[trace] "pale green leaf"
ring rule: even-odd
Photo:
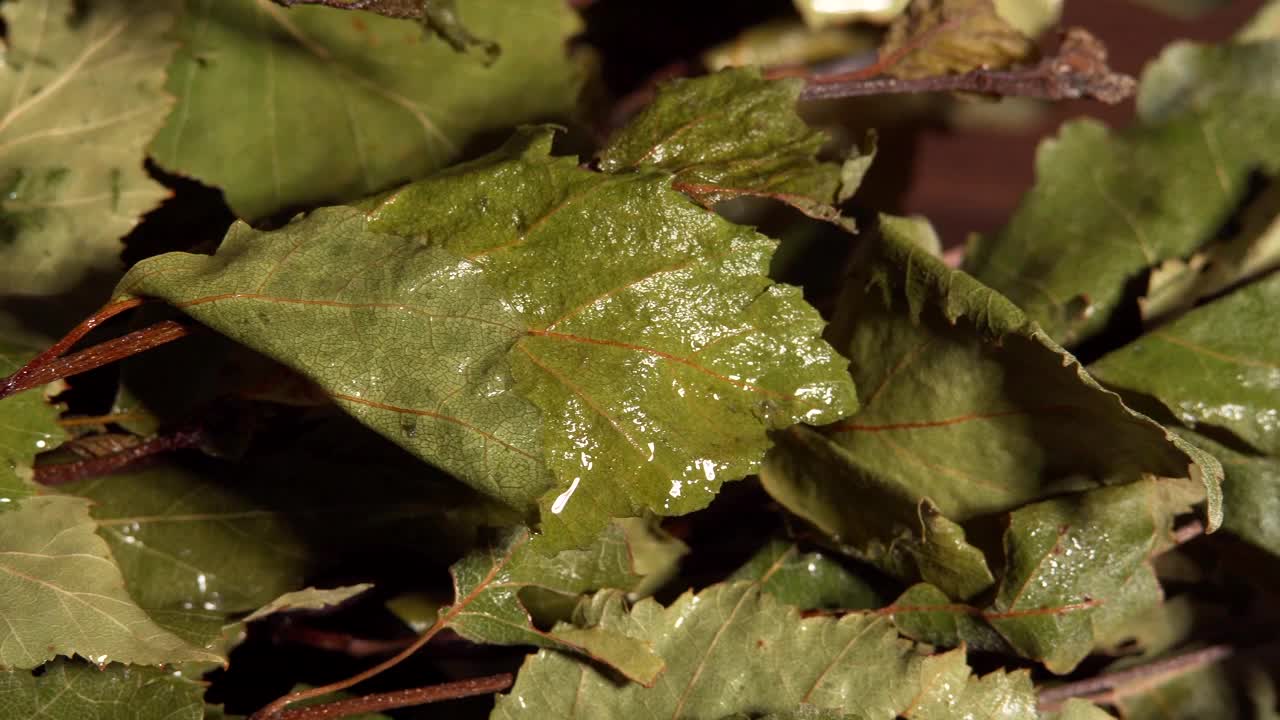
[[[1025,32],[997,10],[997,0],[918,0],[891,25],[881,50],[882,57],[897,57],[885,71],[898,77],[913,78],[965,72],[980,67],[1001,68],[1027,57],[1034,51],[1034,44]],[[1043,9],[1032,11],[1027,0],[1004,0],[1005,9],[1015,11],[1017,23],[1033,25],[1043,21]]]
[[[1232,238],[1206,246],[1185,260],[1173,257],[1151,270],[1146,296],[1138,300],[1145,325],[1154,326],[1191,309],[1199,302],[1217,295],[1240,283],[1257,278],[1280,267],[1280,184],[1272,183],[1242,212],[1238,222],[1241,228]]]
[[[577,95],[576,73],[563,44],[579,24],[572,10],[561,0],[461,0],[458,11],[477,35],[500,44],[503,53],[491,66],[428,35],[417,22],[316,7],[286,9],[265,0],[186,0],[187,13],[179,29],[184,45],[169,69],[169,88],[180,102],[150,149],[161,166],[221,188],[235,213],[246,218],[258,218],[303,206],[354,199],[435,170],[458,158],[468,144],[484,133],[567,113]]]
[[[149,665],[219,659],[160,627],[128,596],[122,575],[104,541],[95,534],[95,525],[89,515],[89,501],[67,497],[29,497],[0,521],[0,616],[6,619],[0,631],[0,667],[33,668],[59,655],[79,655],[99,664],[114,662]]]
[[[277,613],[298,610],[314,610],[339,605],[373,587],[371,583],[360,584],[329,589],[319,589],[312,587],[284,594],[244,618],[243,622],[252,622]]]
[[[543,529],[563,547],[588,543],[611,517],[635,516],[646,509],[668,516],[705,507],[722,482],[754,472],[768,444],[767,430],[800,421],[829,423],[856,405],[844,362],[819,336],[823,322],[795,288],[773,284],[765,275],[774,241],[708,213],[670,188],[670,175],[651,171],[609,176],[580,169],[574,159],[549,157],[550,132],[529,131],[489,156],[356,208],[324,208],[271,234],[236,225],[215,257],[172,253],[139,263],[120,285],[120,293],[161,297],[208,326],[289,365],[318,383],[340,406],[370,427],[485,493],[521,509],[541,504]]]
[[[793,717],[812,717],[815,710],[835,711],[858,717],[949,718],[962,711],[995,718],[1035,718],[1035,701],[1027,673],[998,674],[979,680],[971,676],[961,651],[928,658],[899,637],[887,619],[877,616],[801,617],[795,608],[782,604],[752,582],[716,585],[696,595],[687,592],[666,609],[647,599],[628,611],[617,594],[597,596],[588,614],[604,628],[648,641],[668,665],[654,688],[618,684],[611,677],[571,656],[546,649],[526,660],[510,693],[499,698],[492,718],[719,718],[794,713]]]
[[[1234,44],[1215,47],[1177,44],[1168,48],[1144,75],[1138,102],[1139,122],[1117,134],[1092,119],[1064,125],[1057,138],[1042,143],[1037,156],[1037,182],[1004,230],[973,243],[966,257],[966,270],[1019,305],[1057,341],[1068,345],[1093,337],[1111,321],[1125,299],[1126,285],[1146,270],[1168,259],[1186,256],[1210,238],[1243,200],[1251,173],[1280,170],[1280,144],[1273,130],[1280,120],[1280,42]]]
[[[809,216],[853,226],[840,218],[834,203],[852,196],[862,175],[852,169],[867,165],[871,158],[856,154],[846,164],[852,166],[845,183],[841,164],[817,161],[816,155],[828,140],[825,134],[811,129],[794,111],[803,83],[798,80],[764,80],[757,69],[725,70],[706,77],[675,80],[661,88],[653,102],[613,138],[599,156],[599,167],[606,172],[651,168],[672,171],[674,186],[708,208],[722,201],[745,196],[767,197],[794,206]]]
[[[9,296],[51,295],[80,289],[82,296],[41,318],[23,318],[47,332],[61,332],[67,315],[85,312],[101,301],[104,279],[109,285],[123,269],[120,239],[167,195],[164,188],[149,178],[143,167],[144,148],[162,124],[174,101],[163,92],[164,66],[177,46],[165,37],[175,19],[172,3],[161,0],[105,0],[88,5],[70,0],[27,0],[3,4],[6,32],[5,61],[0,68],[0,160],[0,291]]]
[[[47,395],[54,386],[44,388],[31,389],[0,401],[0,513],[13,507],[15,502],[34,493],[35,487],[31,482],[33,462],[36,455],[58,447],[68,436],[57,423],[60,410],[48,401]],[[7,376],[21,367],[34,354],[5,340],[0,340],[0,377]]]
[[[1116,390],[1155,398],[1187,427],[1225,430],[1266,454],[1280,454],[1280,334],[1260,330],[1270,325],[1280,304],[1280,275],[1274,274],[1235,291],[1150,332],[1093,364],[1089,370],[1100,380]]]
[[[993,0],[999,16],[1024,35],[1033,38],[1057,24],[1061,18],[1064,0]]]
[[[201,684],[158,669],[113,664],[100,669],[85,663],[60,660],[44,666],[39,675],[23,670],[0,672],[0,716],[19,720],[200,720],[205,717],[202,697],[205,689]]]

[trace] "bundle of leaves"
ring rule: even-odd
[[[1035,37],[1056,22],[1060,2],[925,0],[836,15],[803,1],[794,21],[722,12],[743,35],[703,56],[717,71],[619,88],[607,29],[635,11],[603,1],[580,13],[562,0],[187,0],[6,0],[0,118],[0,372],[0,715],[14,718],[269,718],[396,717],[936,718],[1275,717],[1280,536],[1280,267],[1280,13],[1272,3],[1228,43],[1173,43],[1144,70],[1128,128],[1073,120],[1039,147],[1035,183],[1001,231],[970,239],[959,268],[925,218],[892,216],[875,205],[875,143],[862,122],[817,106],[833,98],[872,95],[849,108],[891,129],[973,108],[973,97],[904,102],[888,93],[946,91],[1117,99],[1133,89],[1087,33],[1069,33],[1060,52],[1037,59]]]

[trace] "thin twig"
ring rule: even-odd
[[[416,688],[369,695],[285,711],[277,716],[277,720],[332,720],[362,713],[369,713],[494,693],[510,688],[514,678],[508,672],[491,676]]]
[[[1057,711],[1068,699],[1079,698],[1108,702],[1145,691],[1173,680],[1177,677],[1216,663],[1232,655],[1235,649],[1227,645],[1214,645],[1202,649],[1120,671],[1046,689],[1039,692],[1039,709],[1041,713]]]
[[[364,10],[389,17],[401,19],[421,19],[424,15],[424,0],[272,0],[277,4],[287,8],[300,5],[318,5],[331,8],[349,10]]]
[[[904,93],[967,92],[1001,96],[1020,96],[1051,100],[1091,98],[1112,104],[1120,102],[1132,95],[1136,86],[1134,78],[1113,72],[1106,64],[1106,51],[1101,42],[1083,29],[1075,28],[1068,31],[1058,53],[1029,68],[997,71],[981,69],[962,74],[906,79],[887,77],[840,79],[814,78],[800,96],[806,100],[828,99]]]
[[[204,438],[200,429],[187,429],[167,434],[155,436],[118,452],[107,455],[65,463],[37,466],[34,471],[34,482],[47,486],[56,486],[107,474],[121,470],[145,458],[161,453],[198,446]]]
[[[291,704],[343,690],[373,677],[397,665],[425,646],[446,625],[446,618],[440,618],[411,644],[392,657],[368,669],[342,680],[326,685],[295,692],[281,697],[254,713],[249,720],[277,720],[287,706]]]

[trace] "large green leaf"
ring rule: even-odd
[[[768,444],[766,430],[800,421],[831,422],[856,405],[844,362],[819,336],[823,322],[795,288],[773,284],[764,276],[774,241],[708,213],[670,188],[670,175],[653,171],[608,176],[580,169],[574,159],[549,157],[550,131],[530,131],[489,157],[412,185],[360,208],[321,209],[273,234],[236,225],[215,257],[173,253],[139,263],[120,285],[120,294],[160,296],[203,323],[303,372],[360,421],[482,491],[521,509],[541,504],[543,528],[563,546],[588,543],[611,517],[633,516],[646,509],[669,516],[705,507],[723,481],[754,472]]]
[[[66,434],[56,422],[61,411],[47,400],[45,388],[26,391],[0,401],[0,512],[12,508],[15,502],[34,493],[35,486],[30,482],[34,459],[37,454],[56,448],[66,439]],[[0,376],[7,376],[25,364],[32,354],[4,340],[0,340]]]
[[[649,641],[668,667],[654,688],[618,684],[609,675],[566,654],[545,650],[526,660],[510,693],[499,698],[492,718],[697,718],[758,717],[774,713],[801,713],[797,717],[813,717],[804,707],[837,711],[856,717],[950,718],[963,713],[996,718],[1035,718],[1035,700],[1027,673],[995,673],[980,679],[972,677],[961,650],[929,658],[898,637],[888,620],[877,616],[815,617],[802,619],[796,609],[782,604],[752,582],[716,585],[695,595],[688,592],[667,609],[650,600],[642,601],[629,611],[618,594],[599,596],[587,613],[605,628]]]
[[[88,501],[67,497],[30,497],[5,515],[0,527],[0,616],[6,620],[0,631],[0,667],[33,668],[59,655],[79,655],[99,664],[117,662],[152,665],[188,661],[218,660],[217,656],[191,645],[157,624],[126,594],[123,578],[104,541],[95,534]]]
[[[843,297],[832,332],[837,344],[848,349],[855,384],[869,391],[859,414],[821,434],[800,427],[784,434],[761,475],[767,489],[782,503],[864,557],[905,579],[923,578],[961,599],[979,591],[992,580],[976,555],[953,522],[1013,509],[1089,477],[1099,482],[1131,482],[1146,475],[1202,479],[1209,496],[1210,526],[1220,523],[1220,466],[1209,456],[1123,404],[1118,396],[1100,387],[1073,358],[1008,300],[961,271],[950,270],[915,242],[927,228],[914,221],[884,217],[879,239],[870,244]],[[920,574],[906,573],[892,556],[904,543]]]
[[[992,601],[982,609],[953,603],[940,590],[916,585],[891,606],[877,612],[891,615],[906,635],[934,644],[953,645],[964,643],[979,649],[1014,652],[1041,662],[1056,674],[1069,672],[1099,645],[1112,645],[1127,637],[1132,622],[1161,601],[1163,594],[1148,560],[1172,545],[1172,520],[1199,495],[1199,488],[1188,481],[1149,481],[1095,490],[1036,503],[1012,512],[1004,538],[1005,567]]]
[[[449,163],[482,134],[565,113],[573,106],[577,89],[576,74],[563,46],[578,21],[566,4],[557,0],[462,0],[457,11],[476,34],[501,44],[501,57],[491,66],[426,34],[416,22],[315,7],[285,9],[266,0],[186,0],[187,13],[179,30],[185,45],[169,68],[169,87],[180,101],[150,150],[161,166],[221,188],[234,211],[243,218],[260,218],[289,208],[353,199],[427,173]]]
[[[46,665],[38,675],[25,671],[0,672],[0,717],[27,720],[199,720],[204,717],[203,688],[201,684],[163,670],[115,664],[99,669],[86,663],[60,660]]]
[[[163,187],[149,179],[143,168],[143,150],[163,121],[173,102],[163,91],[163,68],[176,46],[164,37],[175,19],[171,3],[160,0],[105,0],[87,5],[69,0],[26,0],[4,4],[5,62],[0,68],[0,171],[4,197],[0,203],[0,292],[10,296],[55,294],[73,290],[96,275],[108,275],[108,283],[122,271],[120,240],[145,212],[156,206],[167,194]],[[83,312],[102,300],[95,296],[74,310]],[[44,325],[48,319],[24,318]],[[64,328],[44,327],[51,333]]]
[[[1064,127],[1057,138],[1041,144],[1037,158],[1037,183],[1002,232],[978,240],[969,249],[965,267],[979,279],[1017,303],[1055,339],[1068,345],[1092,337],[1108,324],[1124,300],[1127,284],[1166,259],[1185,256],[1212,237],[1241,201],[1253,171],[1273,173],[1280,168],[1280,142],[1273,131],[1280,117],[1280,41],[1207,47],[1187,44],[1172,45],[1145,73],[1138,101],[1139,121],[1125,132],[1113,133],[1095,121],[1077,121]]]
[[[871,156],[855,155],[842,166],[814,158],[828,140],[825,134],[811,129],[793,110],[803,85],[799,80],[772,81],[763,79],[757,69],[737,69],[695,79],[678,79],[662,87],[653,102],[612,139],[600,155],[599,166],[608,173],[649,167],[672,171],[674,186],[706,206],[741,196],[768,197],[791,205],[811,216],[832,221],[841,221],[835,203],[853,195]]]
[[[1280,334],[1266,330],[1273,324],[1276,310],[1280,305],[1280,275],[1272,274],[1166,324],[1094,363],[1089,369],[1099,380],[1120,391],[1154,397],[1189,428],[1202,427],[1228,431],[1265,454],[1280,454]]]

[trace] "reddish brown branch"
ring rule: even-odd
[[[507,672],[497,675],[417,688],[375,694],[290,710],[271,716],[274,720],[332,720],[362,713],[369,713],[494,693],[509,688],[513,682],[513,676]]]
[[[354,636],[348,633],[325,630],[291,623],[282,625],[274,631],[273,637],[276,641],[301,645],[332,652],[342,653],[354,657],[364,657],[390,654],[404,649],[414,642],[417,636],[388,640],[373,639]]]
[[[967,92],[1001,96],[1020,96],[1051,100],[1091,98],[1113,104],[1123,101],[1134,92],[1136,84],[1133,78],[1113,72],[1106,64],[1106,50],[1100,41],[1083,29],[1075,28],[1068,31],[1057,54],[1029,68],[997,71],[981,69],[962,74],[906,79],[888,77],[814,78],[801,94],[801,99],[812,100],[906,93]]]
[[[37,466],[34,471],[34,482],[47,486],[55,486],[116,472],[150,456],[179,449],[197,447],[204,436],[199,429],[181,431],[153,437],[115,453],[66,463]]]
[[[118,338],[109,340],[63,358],[58,358],[54,350],[60,348],[63,353],[78,337],[67,342],[80,328],[0,382],[0,400],[13,394],[106,365],[146,351],[188,335],[191,328],[176,321],[166,320]]]
[[[1235,649],[1226,645],[1215,645],[1169,658],[1088,679],[1049,688],[1039,692],[1039,709],[1042,713],[1058,711],[1068,699],[1081,698],[1102,702],[1110,702],[1145,691],[1168,682],[1180,676],[1218,662],[1232,655]]]

